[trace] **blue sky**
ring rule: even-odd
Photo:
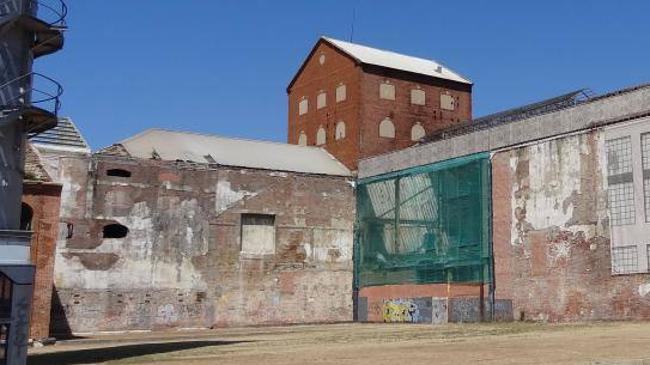
[[[598,93],[650,81],[650,1],[448,1],[323,0],[319,1],[115,0],[66,0],[70,9],[66,45],[62,52],[38,60],[34,69],[59,79],[65,87],[61,115],[73,117],[94,149],[104,147],[150,127],[160,127],[258,139],[285,141],[287,112],[286,86],[320,34],[349,41],[353,7],[357,6],[353,42],[436,60],[475,81],[473,103],[475,117],[586,87]]]

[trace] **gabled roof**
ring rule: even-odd
[[[388,68],[422,75],[454,81],[466,84],[471,84],[473,82],[436,61],[410,56],[357,44],[343,41],[327,37],[321,37],[305,60],[296,74],[290,83],[287,89],[291,87],[304,67],[307,61],[312,55],[321,42],[326,42],[350,57],[360,64],[365,64]]]
[[[74,122],[69,118],[60,118],[56,127],[45,131],[30,138],[30,142],[37,148],[60,150],[86,153],[90,153],[91,149],[81,134]]]
[[[318,174],[344,176],[351,176],[350,171],[324,149],[316,147],[308,147],[275,142],[229,138],[219,136],[160,129],[149,129],[118,143],[132,157],[146,159],[153,158],[170,161],[180,160],[206,164],[212,164],[273,170]]]

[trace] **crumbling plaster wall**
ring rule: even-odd
[[[200,327],[352,320],[352,238],[354,215],[354,190],[347,178],[309,175],[271,171],[186,164],[95,155],[88,158],[67,158],[60,162],[64,186],[62,199],[61,232],[57,248],[55,283],[60,304],[53,312],[54,332],[87,332],[175,327]],[[271,214],[275,216],[275,255],[247,255],[240,252],[241,213]],[[102,238],[103,226],[115,223],[129,227],[125,238]],[[107,176],[106,171],[117,168],[131,171],[131,177]]]
[[[611,275],[610,230],[607,212],[607,185],[604,170],[604,133],[597,130],[540,142],[495,153],[493,157],[493,214],[495,266],[497,298],[512,299],[515,319],[525,319],[559,321],[606,319],[650,319],[650,295],[641,290],[650,280],[650,274]]]

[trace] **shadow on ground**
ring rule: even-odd
[[[50,353],[31,354],[28,358],[27,365],[66,365],[89,364],[100,363],[115,360],[119,360],[134,357],[192,349],[204,347],[230,345],[249,341],[180,341],[176,342],[152,343],[137,344],[98,348]]]

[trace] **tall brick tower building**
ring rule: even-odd
[[[329,38],[322,37],[317,42],[287,88],[289,105],[288,130],[288,142],[294,144],[323,146],[349,168],[355,171],[359,159],[407,147],[427,136],[453,124],[471,119],[471,81],[434,61],[408,56]]]

